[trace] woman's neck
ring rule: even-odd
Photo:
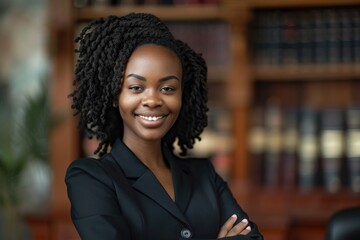
[[[123,139],[124,144],[138,157],[140,161],[142,161],[149,169],[161,168],[165,166],[165,162],[163,158],[161,144],[161,140],[159,141],[131,141],[131,139]]]

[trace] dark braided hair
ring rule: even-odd
[[[187,149],[191,149],[207,124],[207,86],[206,82],[207,70],[206,64],[201,55],[196,53],[184,42],[175,39],[165,24],[158,18],[150,14],[140,13],[132,13],[121,17],[111,16],[90,22],[82,31],[75,41],[79,43],[79,48],[75,50],[78,54],[74,83],[75,89],[70,95],[73,101],[71,108],[75,110],[74,115],[79,115],[79,122],[78,127],[84,129],[86,133],[101,140],[95,152],[101,155],[105,154],[109,146],[113,144],[116,138],[123,138],[123,122],[118,109],[113,107],[113,103],[119,94],[123,81],[123,75],[128,61],[133,51],[138,47],[144,44],[156,44],[169,48],[178,56],[182,65],[183,74],[182,85],[183,89],[182,106],[178,119],[162,140],[173,150],[173,144],[177,138],[182,155],[186,155]]]

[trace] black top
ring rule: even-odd
[[[113,146],[111,152],[98,159],[86,158],[74,161],[69,167],[65,177],[68,190],[68,195],[71,202],[71,213],[72,219],[82,239],[87,240],[97,240],[102,239],[106,240],[135,239],[167,240],[176,239],[216,239],[221,227],[232,214],[237,214],[238,222],[245,218],[249,219],[245,212],[241,209],[232,195],[227,185],[216,173],[211,163],[205,159],[181,159],[177,157],[164,147],[163,155],[170,167],[173,179],[175,198],[175,203],[170,197],[154,175],[121,141],[117,140]],[[250,221],[251,231],[248,235],[242,235],[229,238],[230,239],[262,239],[256,225]]]

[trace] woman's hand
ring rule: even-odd
[[[247,219],[243,219],[242,221],[235,225],[234,225],[237,219],[237,216],[234,214],[227,220],[221,228],[219,234],[218,233],[218,238],[228,237],[233,236],[240,235],[244,235],[248,234],[251,230],[251,228],[250,226],[246,226],[248,225],[248,221]]]

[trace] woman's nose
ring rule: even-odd
[[[150,90],[152,91],[147,92],[144,97],[142,101],[142,103],[143,105],[148,107],[153,108],[157,107],[162,106],[162,101],[161,97],[160,97],[158,92],[154,91]]]

